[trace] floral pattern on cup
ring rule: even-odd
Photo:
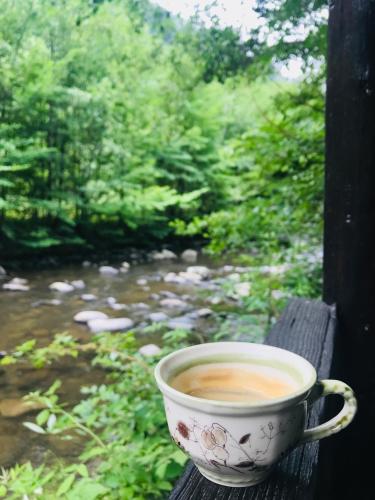
[[[241,473],[257,470],[266,470],[270,468],[269,464],[264,463],[271,443],[278,435],[286,433],[289,424],[294,424],[294,417],[285,422],[279,422],[277,426],[270,420],[266,426],[260,426],[258,436],[257,442],[264,442],[263,448],[253,447],[252,442],[252,433],[247,433],[243,435],[237,440],[228,429],[219,423],[215,422],[209,425],[202,425],[193,418],[190,425],[180,420],[176,425],[176,429],[173,436],[175,442],[184,452],[189,452],[192,444],[194,443],[198,445],[200,449],[200,456],[204,458],[207,465],[217,468],[226,467]],[[287,449],[282,451],[281,455],[283,456],[293,448],[291,446]]]

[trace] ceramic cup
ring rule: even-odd
[[[197,345],[179,350],[163,358],[155,368],[155,378],[164,398],[165,408],[169,429],[172,437],[179,447],[189,455],[203,476],[216,483],[227,486],[242,487],[253,485],[265,480],[275,464],[294,448],[307,442],[321,439],[341,431],[351,422],[356,412],[357,404],[352,389],[343,382],[335,380],[318,380],[314,367],[302,357],[286,350],[266,345],[238,342],[220,342]],[[174,389],[169,385],[169,381],[177,374],[193,366],[219,361],[226,362],[247,362],[282,370],[290,375],[297,382],[298,390],[284,397],[260,403],[229,402],[203,399],[188,395]],[[310,405],[319,398],[329,394],[340,394],[344,400],[344,405],[341,411],[329,421],[311,429],[305,429],[307,418],[307,411]]]

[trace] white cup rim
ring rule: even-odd
[[[263,344],[259,344],[244,342],[215,342],[195,345],[177,350],[161,359],[155,367],[154,374],[157,384],[162,393],[174,401],[186,407],[200,410],[208,413],[216,411],[223,413],[257,413],[262,411],[275,410],[288,406],[306,398],[307,395],[315,384],[317,380],[317,374],[315,369],[311,363],[301,356],[285,349]],[[298,389],[283,397],[260,403],[236,402],[232,402],[216,400],[209,400],[189,395],[172,388],[165,379],[163,372],[167,366],[177,359],[187,354],[190,355],[212,348],[215,346],[215,350],[222,349],[224,354],[230,355],[230,350],[239,347],[244,348],[271,353],[293,360],[300,369],[300,373],[304,370],[304,381]]]

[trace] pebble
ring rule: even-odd
[[[236,295],[240,297],[245,297],[249,295],[251,288],[251,283],[247,282],[240,282],[242,283],[237,283],[234,287],[235,296]]]
[[[130,264],[126,261],[125,261],[121,263],[121,271],[123,272],[127,272],[129,269],[130,268]]]
[[[142,355],[148,357],[159,355],[161,351],[161,348],[158,346],[154,344],[148,344],[143,346],[137,351]]]
[[[80,296],[81,300],[88,302],[97,300],[97,296],[93,294],[83,294]]]
[[[75,322],[84,323],[86,323],[92,320],[103,319],[105,319],[109,317],[104,313],[100,311],[90,310],[86,310],[84,311],[78,312],[73,318]]]
[[[150,254],[150,256],[152,259],[157,261],[160,260],[177,259],[177,255],[173,252],[169,250],[165,249],[159,252],[154,252]]]
[[[193,318],[203,318],[211,316],[213,313],[213,311],[209,308],[202,308],[192,312],[189,316]]]
[[[140,303],[136,303],[131,305],[131,308],[135,310],[149,310],[150,308],[150,306],[148,304],[141,302]]]
[[[28,280],[24,278],[15,277],[9,281],[9,283],[21,285],[26,285],[28,284]]]
[[[179,299],[175,298],[166,298],[161,301],[160,304],[162,307],[171,308],[180,308],[182,309],[188,307],[188,303]]]
[[[124,331],[129,329],[134,326],[134,322],[128,318],[124,317],[122,318],[100,319],[93,319],[88,322],[88,326],[91,332],[95,333],[107,331],[111,332],[112,331]]]
[[[186,262],[190,262],[192,263],[196,262],[198,257],[198,253],[196,250],[190,249],[186,249],[181,255],[181,259]]]
[[[30,289],[31,288],[27,285],[19,284],[10,282],[2,285],[2,287],[4,290],[13,291],[29,291]]]
[[[107,302],[110,306],[116,304],[114,303],[118,303],[117,302],[116,298],[112,297],[108,297],[106,300]]]
[[[171,319],[168,323],[168,327],[172,329],[177,329],[192,330],[195,326],[193,321],[191,320],[193,319],[188,316],[180,316],[182,317],[178,317]]]
[[[189,266],[186,270],[187,273],[191,273],[198,274],[203,278],[201,279],[208,279],[208,278],[210,274],[210,270],[205,266]]]
[[[143,286],[147,285],[148,281],[146,279],[142,278],[140,280],[139,278],[136,282],[138,285]]]
[[[86,260],[82,262],[82,267],[87,268],[91,266],[91,262],[87,260]]]
[[[161,290],[163,291],[159,291],[159,295],[168,298],[176,298],[177,296],[177,294],[173,292],[166,290]]]
[[[64,293],[70,292],[74,290],[74,288],[71,284],[64,282],[53,282],[53,283],[49,285],[49,289],[55,291],[59,292]]]
[[[85,284],[83,280],[74,280],[70,282],[72,286],[76,289],[84,289],[86,285]]]
[[[100,266],[99,269],[100,274],[109,276],[113,276],[118,274],[119,272],[119,270],[111,266],[102,265],[104,266]]]
[[[282,290],[278,290],[276,289],[277,290],[272,290],[271,294],[272,298],[276,300],[280,300],[281,299],[289,296],[290,295],[286,292]]]
[[[167,321],[170,319],[168,315],[162,312],[154,312],[149,315],[149,320],[156,323],[158,322],[162,322]]]
[[[57,299],[53,299],[49,300],[40,300],[36,301],[31,304],[32,307],[38,307],[44,305],[53,306],[57,306],[62,304],[62,301]]]
[[[110,304],[111,309],[116,310],[116,311],[128,309],[128,306],[124,304],[118,303],[113,303],[115,304]]]

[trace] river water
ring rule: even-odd
[[[163,281],[167,273],[185,271],[189,264],[179,261],[162,261],[131,265],[129,272],[111,276],[103,276],[94,263],[88,267],[72,265],[59,268],[23,272],[16,275],[28,280],[29,291],[20,292],[0,291],[0,352],[10,352],[18,345],[30,339],[36,339],[38,346],[47,345],[56,333],[67,332],[83,342],[89,341],[91,334],[86,326],[74,322],[73,315],[83,310],[99,310],[111,317],[127,317],[133,320],[137,328],[139,344],[158,343],[159,339],[142,333],[142,327],[150,324],[149,315],[153,312],[165,312],[171,318],[184,316],[201,308],[213,307],[214,312],[211,316],[194,321],[194,331],[205,333],[212,331],[220,318],[220,310],[231,306],[220,298],[220,276],[224,275],[219,269],[219,263],[211,262],[207,259],[201,259],[196,264],[207,266],[211,272],[211,279],[198,284],[177,284]],[[36,370],[29,366],[18,364],[0,368],[0,410],[2,400],[19,399],[30,391],[47,389],[57,377],[63,382],[59,394],[61,399],[71,405],[81,400],[80,387],[103,382],[105,377],[102,370],[92,368],[89,358],[80,357],[76,359],[64,359],[50,366]],[[10,466],[17,462],[32,460],[34,464],[42,463],[47,451],[52,452],[53,456],[72,458],[81,452],[81,443],[32,433],[22,425],[23,421],[32,419],[32,415],[24,415],[14,418],[5,417],[0,415],[0,466]],[[53,281],[84,280],[85,288],[66,293],[52,292],[48,287]],[[188,303],[187,312],[161,307],[160,300],[173,296]],[[108,297],[113,297],[120,304],[124,304],[124,310],[114,310],[108,303]],[[81,298],[82,293],[95,295],[97,299],[91,302],[84,302]],[[62,302],[58,305],[46,304],[52,299]],[[120,263],[110,263],[115,266]],[[6,282],[9,277],[1,281]]]

